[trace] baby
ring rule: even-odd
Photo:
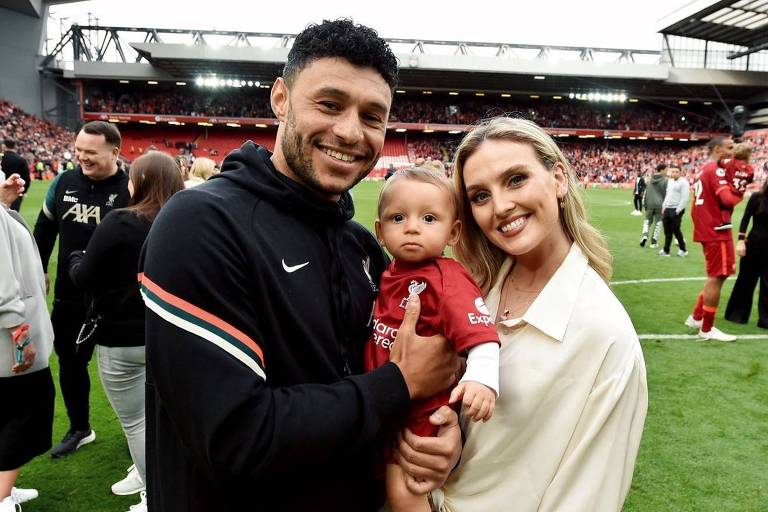
[[[740,196],[744,195],[747,186],[754,181],[754,169],[749,163],[752,151],[752,146],[748,143],[739,143],[734,146],[732,159],[721,160],[720,165],[725,173],[725,178],[732,193]],[[732,218],[733,209],[726,209],[721,209],[722,221],[714,230],[719,231],[732,228]]]
[[[440,333],[450,340],[458,353],[468,355],[466,372],[454,389],[413,403],[407,426],[414,433],[421,436],[434,436],[438,430],[429,421],[430,415],[441,406],[462,400],[465,416],[477,421],[491,419],[498,390],[499,340],[489,311],[475,282],[459,263],[442,255],[446,246],[456,244],[462,224],[457,219],[457,201],[451,182],[441,174],[425,169],[409,169],[395,173],[385,184],[379,197],[378,217],[375,223],[377,237],[394,258],[382,276],[379,296],[374,309],[372,338],[366,347],[366,364],[368,371],[387,362],[410,295],[418,294],[422,305],[416,333],[425,337]],[[386,485],[389,504],[393,512],[430,511],[427,496],[414,494],[406,487],[405,472],[390,458],[387,462]]]

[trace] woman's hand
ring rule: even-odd
[[[737,243],[736,248],[736,252],[739,256],[740,257],[744,257],[746,254],[746,244],[744,240],[739,240]]]
[[[16,361],[10,370],[14,373],[20,373],[25,371],[33,365],[36,355],[36,350],[33,345],[29,336],[30,325],[26,322],[15,327],[10,328],[11,340],[16,358]]]
[[[27,345],[23,347],[22,352],[22,362],[20,365],[17,361],[11,368],[12,372],[16,374],[21,373],[31,368],[35,361],[36,355],[36,350],[33,343],[30,341]]]
[[[439,427],[437,437],[422,437],[416,435],[406,428],[398,434],[398,446],[395,452],[395,459],[406,474],[406,485],[413,494],[424,494],[443,485],[458,461],[461,453],[462,446],[461,433],[456,412],[448,406],[443,406],[429,417],[432,424]]]

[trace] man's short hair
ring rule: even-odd
[[[377,71],[393,91],[397,84],[398,78],[398,70],[397,59],[385,41],[379,37],[376,31],[366,26],[354,24],[351,19],[339,19],[333,21],[325,20],[320,24],[311,24],[298,34],[289,53],[283,71],[283,78],[290,87],[300,71],[315,61],[324,58],[341,58],[358,67],[370,67]]]
[[[708,142],[707,146],[710,153],[712,153],[718,147],[724,145],[725,141],[731,137],[724,136],[715,136]]]
[[[120,132],[113,124],[103,121],[91,121],[81,126],[81,131],[91,135],[103,135],[107,143],[119,148],[122,141]]]
[[[667,164],[665,163],[661,163],[656,166],[656,172],[658,173],[666,169],[667,168]]]
[[[16,143],[14,140],[10,139],[5,139],[4,142],[5,147],[10,150],[11,150],[15,149],[16,145]]]

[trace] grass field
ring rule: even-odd
[[[717,325],[728,333],[762,335],[763,339],[740,340],[733,344],[662,338],[654,335],[692,334],[683,324],[703,283],[699,280],[614,285],[613,289],[628,311],[641,338],[647,367],[650,402],[648,416],[632,487],[625,511],[755,512],[768,510],[768,331],[755,327],[756,311],[752,316],[750,325],[736,325],[722,319],[722,312],[733,283],[732,279],[725,283]],[[98,439],[71,457],[58,461],[43,455],[25,467],[18,485],[39,488],[40,498],[25,505],[24,511],[119,511],[138,501],[137,497],[115,497],[108,490],[111,484],[124,476],[124,470],[130,463],[127,448],[116,417],[105,399],[93,362],[92,366],[92,424]],[[659,258],[654,249],[638,247],[642,218],[631,216],[631,190],[589,190],[585,195],[593,221],[606,235],[615,260],[614,281],[703,276],[704,263],[699,244],[691,244],[688,258]],[[354,190],[358,220],[371,229],[379,184],[363,182]],[[21,211],[32,227],[47,185],[36,182]],[[54,441],[58,441],[68,427],[61,397],[57,396]],[[683,229],[688,239],[693,231],[687,214]],[[55,272],[55,256],[50,264],[51,278]],[[56,357],[50,359],[56,376]],[[741,209],[733,217],[741,219]]]

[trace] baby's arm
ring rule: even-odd
[[[452,392],[449,402],[454,403],[461,399],[465,414],[475,421],[488,421],[493,414],[499,387],[499,344],[495,341],[478,345],[469,350],[466,371],[456,388]]]

